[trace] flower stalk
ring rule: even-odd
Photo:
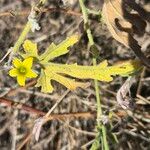
[[[103,124],[99,123],[101,122],[99,121],[101,116],[103,115],[102,110],[100,96],[99,92],[100,90],[99,91],[98,81],[96,80],[94,80],[95,90],[96,94],[97,106],[97,123],[98,127],[101,126],[102,134],[102,139],[101,143],[103,143],[104,150],[109,150],[109,146],[107,141],[107,137],[106,128]],[[88,15],[87,11],[88,13],[87,9],[84,4],[83,0],[79,0],[79,3],[82,11],[84,23],[86,28],[85,29],[87,33],[87,36],[89,40],[90,47],[94,45],[95,45],[91,31],[88,24]],[[94,66],[98,63],[96,63],[96,58],[93,57],[93,64]]]

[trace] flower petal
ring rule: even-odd
[[[25,84],[26,77],[23,75],[18,75],[17,77],[17,81],[20,86],[24,86]]]
[[[16,77],[18,74],[18,73],[17,69],[14,68],[9,71],[9,75],[12,77]]]
[[[26,77],[31,78],[36,78],[38,75],[33,71],[31,70],[30,69],[26,75]]]
[[[21,65],[22,64],[21,60],[18,59],[18,58],[14,58],[16,59],[13,59],[13,65],[17,68],[19,68]]]
[[[26,58],[23,62],[23,66],[28,69],[31,69],[33,62],[33,58],[31,57]]]

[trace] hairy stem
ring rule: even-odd
[[[13,48],[13,52],[16,53],[19,49],[21,45],[25,39],[27,35],[31,28],[29,21],[28,21],[23,30],[18,39]]]
[[[31,29],[31,25],[29,21],[28,21],[25,26],[23,30],[15,44],[13,48],[13,53],[16,53],[19,49],[21,45],[24,41],[27,35]],[[41,6],[43,6],[47,0],[39,0],[39,1],[36,6],[38,10],[39,8],[40,10]]]
[[[96,95],[97,105],[97,125],[100,126],[101,126],[102,132],[102,140],[104,140],[100,143],[103,143],[104,150],[109,150],[109,148],[107,140],[107,136],[106,129],[104,125],[100,123],[100,118],[103,114],[102,112],[101,101],[99,91],[98,81],[96,80],[94,80],[95,88]],[[87,9],[84,4],[83,0],[79,0],[79,2],[82,12],[85,26],[85,30],[86,30],[89,41],[90,47],[94,46],[95,45],[91,31],[89,27],[88,20],[88,13]],[[93,58],[93,64],[94,66],[98,63],[96,63],[96,58]]]

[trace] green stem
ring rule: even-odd
[[[25,26],[23,30],[18,39],[13,48],[13,53],[16,53],[19,49],[21,45],[24,41],[31,28],[30,22],[28,21]],[[46,2],[48,0],[39,0],[39,1],[36,6],[36,7],[40,9]]]
[[[29,21],[28,21],[23,30],[21,34],[18,39],[13,48],[13,52],[16,53],[19,49],[21,45],[25,39],[27,35],[31,28]]]
[[[107,139],[107,133],[106,128],[103,124],[102,126],[102,132],[103,138],[104,150],[109,150],[109,147]]]
[[[100,118],[102,114],[102,110],[100,96],[99,92],[100,90],[99,91],[98,81],[96,80],[94,80],[95,91],[96,93],[97,107],[97,121],[98,119],[97,123],[99,127],[101,125],[99,119],[100,121]],[[97,59],[93,58],[93,65],[96,65],[96,60]]]
[[[100,126],[101,126],[102,132],[102,137],[103,141],[102,141],[104,148],[104,150],[109,150],[109,148],[107,140],[107,134],[106,129],[104,125],[100,123],[100,117],[103,115],[102,110],[100,97],[99,90],[98,81],[96,80],[94,80],[95,88],[96,95],[97,105],[97,125]],[[89,41],[90,47],[94,45],[95,45],[91,31],[89,27],[88,20],[88,13],[87,9],[84,4],[83,0],[79,0],[80,5],[82,12],[84,21],[85,27]],[[93,58],[93,65],[94,65],[98,64],[96,62],[96,58]]]

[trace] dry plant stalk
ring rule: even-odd
[[[132,85],[135,79],[134,75],[133,77],[129,77],[121,87],[118,91],[116,96],[118,104],[124,109],[128,109],[133,107],[132,103],[133,105],[133,103],[130,92],[130,88]],[[129,92],[129,97],[127,97],[127,95]]]

